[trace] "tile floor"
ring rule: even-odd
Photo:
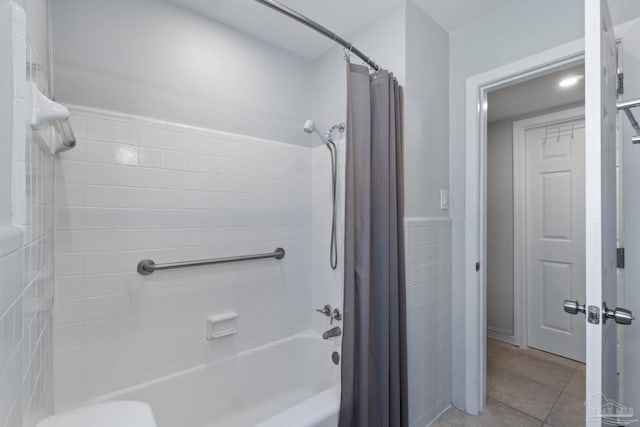
[[[530,348],[522,349],[497,340],[489,339],[487,347],[487,403],[485,412],[477,416],[471,416],[455,408],[450,408],[433,423],[432,427],[510,426],[565,427],[584,426],[585,422],[585,364]]]

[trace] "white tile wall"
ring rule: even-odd
[[[344,271],[343,267],[344,247],[344,194],[345,172],[345,140],[341,139],[337,144],[338,168],[338,181],[336,199],[336,225],[338,245],[338,261],[336,270],[332,270],[330,266],[330,247],[332,204],[331,181],[331,161],[330,152],[324,144],[312,148],[312,244],[311,275],[311,298],[313,311],[310,311],[310,327],[320,334],[333,326],[328,318],[314,310],[328,304],[343,311],[343,293]],[[335,338],[331,342],[334,351],[340,351],[341,340]],[[341,381],[337,372],[336,382]]]
[[[7,427],[32,427],[40,419],[51,412],[52,400],[52,380],[51,319],[53,291],[51,234],[53,195],[53,160],[40,134],[25,127],[25,81],[34,81],[42,92],[47,93],[46,77],[42,72],[43,67],[26,34],[24,11],[13,4],[13,26],[18,32],[13,41],[14,55],[14,95],[12,211],[13,225],[0,226],[0,425]]]
[[[405,218],[406,246],[407,286],[408,371],[409,375],[409,413],[410,427],[424,427],[451,404],[451,269],[450,256],[451,252],[450,221],[446,219],[424,218]]]
[[[459,408],[465,408],[465,375],[464,368],[466,363],[465,358],[465,314],[464,310],[457,310],[452,316],[452,367],[456,368],[452,370],[452,403]],[[465,271],[464,267],[465,263],[464,231],[465,227],[463,218],[459,219],[454,218],[452,221],[452,301],[465,301]]]
[[[307,329],[311,308],[311,149],[86,108],[70,107],[79,146],[61,155],[55,173],[56,300],[54,320],[55,410],[69,408],[101,394],[220,358]],[[145,258],[166,262],[272,251],[280,245],[288,251],[283,261],[267,260],[154,273],[146,278],[135,273],[138,261]],[[213,341],[206,341],[205,315],[232,309],[238,313],[238,334]]]

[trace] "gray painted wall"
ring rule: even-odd
[[[406,8],[407,37],[405,109],[405,149],[406,215],[421,217],[449,217],[448,210],[440,210],[440,189],[449,189],[449,131],[448,127],[449,107],[448,83],[449,79],[449,34],[413,3],[409,1]]]
[[[508,336],[513,335],[514,327],[514,287],[513,226],[514,222],[513,209],[513,120],[509,119],[489,124],[488,128],[487,151],[487,326],[489,330]]]
[[[449,75],[449,35],[410,0],[399,3],[378,19],[347,38],[387,69],[391,70],[405,88],[405,175],[406,189],[405,215],[409,217],[448,217],[448,211],[440,210],[440,189],[448,189],[449,173],[448,85]],[[336,47],[330,50],[314,62],[313,101],[313,117],[322,129],[346,119],[345,101],[346,97],[345,65],[342,56],[342,50]],[[358,58],[352,58],[353,63],[359,63]]]
[[[55,95],[59,101],[117,111],[308,146],[311,139],[301,131],[302,124],[311,112],[311,62],[226,26],[164,1],[142,0],[54,0],[52,6]]]
[[[372,57],[378,64],[394,73],[402,85],[406,84],[405,37],[406,20],[404,1],[395,6],[383,15],[353,34],[344,36],[348,40]],[[343,56],[343,49],[339,46],[334,46],[313,62],[313,118],[320,129],[325,129],[337,123],[346,121],[346,66]],[[358,64],[363,63],[356,57],[352,55],[351,62]],[[313,145],[321,144],[317,138],[313,138]]]
[[[450,68],[451,72],[450,87],[450,126],[451,144],[450,159],[452,194],[452,217],[464,217],[464,174],[452,172],[464,170],[465,114],[465,80],[469,77],[584,37],[584,9],[582,0],[541,0],[534,2],[527,0],[517,0],[451,34]]]

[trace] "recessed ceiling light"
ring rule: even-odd
[[[573,86],[577,84],[583,77],[584,76],[580,76],[576,75],[577,76],[570,76],[563,79],[559,82],[558,86],[562,88],[565,88]]]

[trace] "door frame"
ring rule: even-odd
[[[525,196],[527,188],[526,175],[527,171],[526,164],[525,134],[527,130],[546,126],[550,126],[585,118],[585,107],[572,107],[552,113],[548,113],[513,122],[513,181],[514,235],[514,344],[524,348],[528,347],[528,312],[527,255],[526,246],[527,242],[526,229],[527,213]]]
[[[482,266],[486,265],[486,109],[487,92],[537,77],[550,71],[570,67],[584,61],[584,37],[545,51],[470,77],[466,78],[465,131],[465,172],[464,253],[460,255],[464,262],[465,299],[463,304],[465,312],[464,335],[464,366],[453,365],[452,369],[461,369],[464,373],[464,394],[465,410],[471,414],[477,414],[484,410],[486,389],[486,273],[483,267],[477,273],[475,267],[477,261]],[[614,30],[618,41],[622,41],[627,31],[640,21],[640,17],[615,25]]]
[[[469,414],[478,414],[484,410],[486,390],[486,270],[486,219],[486,136],[487,126],[486,113],[488,92],[534,78],[559,69],[569,68],[584,61],[584,39],[579,39],[466,79],[466,108],[465,181],[465,251],[464,255],[465,293],[465,408]],[[476,272],[476,263],[480,263],[480,270]]]

